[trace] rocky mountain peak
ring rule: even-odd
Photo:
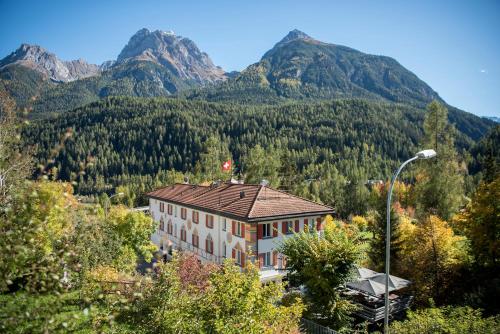
[[[305,33],[297,29],[293,29],[295,30],[290,31],[281,41],[277,43],[277,45],[286,43],[291,41],[300,39],[307,40],[314,40],[314,39]]]
[[[189,39],[177,35],[172,31],[164,31],[160,30],[150,31],[149,29],[143,28],[132,36],[117,58],[117,64],[133,61],[150,61],[166,67],[175,75],[183,79],[191,80],[200,84],[209,83],[220,81],[225,79],[224,72],[221,68],[215,66],[209,56],[205,53],[199,50],[195,43]]]
[[[37,45],[32,45],[23,43],[18,49],[0,61],[0,68],[10,65],[15,64],[27,67],[37,71],[49,79],[56,81],[68,82],[87,77],[97,75],[99,71],[98,65],[88,64],[85,60],[81,59],[70,61],[61,61],[56,55]]]

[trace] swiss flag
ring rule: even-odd
[[[224,162],[222,166],[223,171],[230,171],[231,169],[231,160],[227,160],[229,161]]]

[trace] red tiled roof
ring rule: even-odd
[[[332,208],[261,185],[221,183],[223,184],[208,186],[201,186],[185,184],[178,184],[155,190],[145,195],[151,198],[168,201],[194,208],[210,212],[224,214],[231,217],[235,217],[241,220],[252,221],[267,218],[287,216],[299,216],[319,214],[331,214],[334,212]]]

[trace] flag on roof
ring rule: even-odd
[[[229,161],[225,161],[222,166],[223,171],[230,171],[231,169],[231,160],[227,160]]]

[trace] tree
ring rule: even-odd
[[[203,146],[202,152],[200,154],[200,159],[196,168],[201,174],[201,178],[206,181],[227,180],[232,173],[223,171],[222,166],[225,161],[232,160],[231,152],[230,154],[227,143],[221,142],[218,136],[210,136],[206,141]]]
[[[448,221],[457,211],[463,200],[463,185],[464,181],[458,164],[457,153],[454,146],[454,141],[455,129],[448,123],[447,116],[447,109],[437,101],[432,101],[427,108],[428,111],[424,123],[424,138],[421,144],[421,148],[433,148],[437,153],[437,157],[430,161],[419,162],[419,167],[417,175],[416,194],[417,212],[421,218],[429,213],[437,215]]]
[[[62,288],[61,281],[66,266],[70,269],[75,254],[70,251],[69,237],[73,230],[73,219],[78,206],[77,200],[73,197],[71,184],[42,181],[29,183],[15,193],[9,208],[4,218],[0,220],[0,230],[3,236],[0,240],[0,291],[9,288],[23,288],[35,291],[45,291]]]
[[[115,266],[120,270],[127,272],[133,272],[136,266],[138,257],[143,258],[146,262],[150,262],[153,258],[153,254],[158,248],[150,241],[150,237],[155,231],[157,224],[151,217],[147,216],[142,212],[136,211],[131,211],[127,208],[122,206],[115,206],[110,209],[107,221],[121,239],[122,241],[120,252],[115,260]]]
[[[414,281],[415,294],[418,302],[425,304],[430,297],[440,304],[445,302],[450,297],[450,292],[454,287],[460,271],[468,262],[468,256],[467,241],[465,237],[455,235],[448,223],[435,216],[431,215],[421,223],[413,224],[407,220],[402,223],[401,230],[402,245],[400,261],[402,276]]]
[[[483,318],[480,310],[476,310],[469,307],[458,307],[448,306],[440,308],[433,307],[431,308],[408,312],[408,319],[403,321],[395,321],[391,323],[390,332],[396,334],[457,334],[468,333],[472,334],[497,333],[500,326],[500,316]]]
[[[387,202],[388,184],[387,184],[379,188],[378,193],[374,221],[370,228],[373,234],[373,237],[370,241],[370,249],[368,253],[371,263],[372,269],[379,272],[383,272],[385,267],[386,234],[387,214]],[[390,239],[391,263],[391,272],[397,273],[399,265],[401,245],[401,240],[399,232],[399,216],[391,204]]]
[[[367,180],[365,176],[361,172],[351,171],[348,176],[348,180],[343,188],[343,199],[340,206],[338,211],[342,217],[347,217],[350,215],[363,215],[367,212],[369,199],[369,191],[365,184]]]
[[[249,264],[245,272],[241,272],[230,259],[220,266],[196,264],[192,265],[194,261],[199,261],[192,255],[175,254],[172,262],[161,264],[157,267],[157,276],[145,293],[144,298],[130,318],[132,322],[138,323],[148,333],[266,333],[297,333],[299,321],[303,308],[299,300],[289,306],[277,305],[282,295],[282,285],[276,284],[262,285],[259,279],[258,271],[253,265]]]
[[[473,196],[471,201],[463,211],[458,215],[457,220],[458,225],[471,243],[471,249],[475,258],[476,264],[480,266],[493,268],[500,265],[500,175],[490,182],[483,181],[479,186]]]
[[[484,179],[474,193],[470,202],[460,214],[456,216],[455,223],[458,230],[466,236],[469,240],[474,261],[464,274],[464,287],[463,300],[470,305],[484,309],[488,314],[498,314],[500,307],[498,301],[500,294],[500,199],[500,174],[488,183],[488,177]]]
[[[349,314],[354,310],[354,306],[347,300],[341,297],[340,290],[352,277],[356,264],[361,258],[361,247],[352,231],[337,227],[335,223],[328,223],[321,238],[315,233],[303,232],[297,233],[294,237],[285,239],[278,250],[286,257],[287,274],[290,284],[294,286],[305,285],[306,289],[304,300],[307,306],[306,317],[315,319],[335,328],[339,328],[346,325],[350,320]]]
[[[15,103],[5,91],[0,90],[0,219],[4,218],[5,211],[8,207],[15,191],[21,187],[25,179],[30,175],[32,162],[31,149],[27,147],[23,149],[19,133],[19,129],[22,122],[15,117]]]
[[[245,176],[245,182],[248,183],[259,184],[263,179],[269,181],[271,187],[277,188],[280,184],[281,181],[279,173],[281,167],[280,150],[271,146],[266,150],[257,144],[255,147],[251,148],[248,154],[245,158],[244,170]]]

